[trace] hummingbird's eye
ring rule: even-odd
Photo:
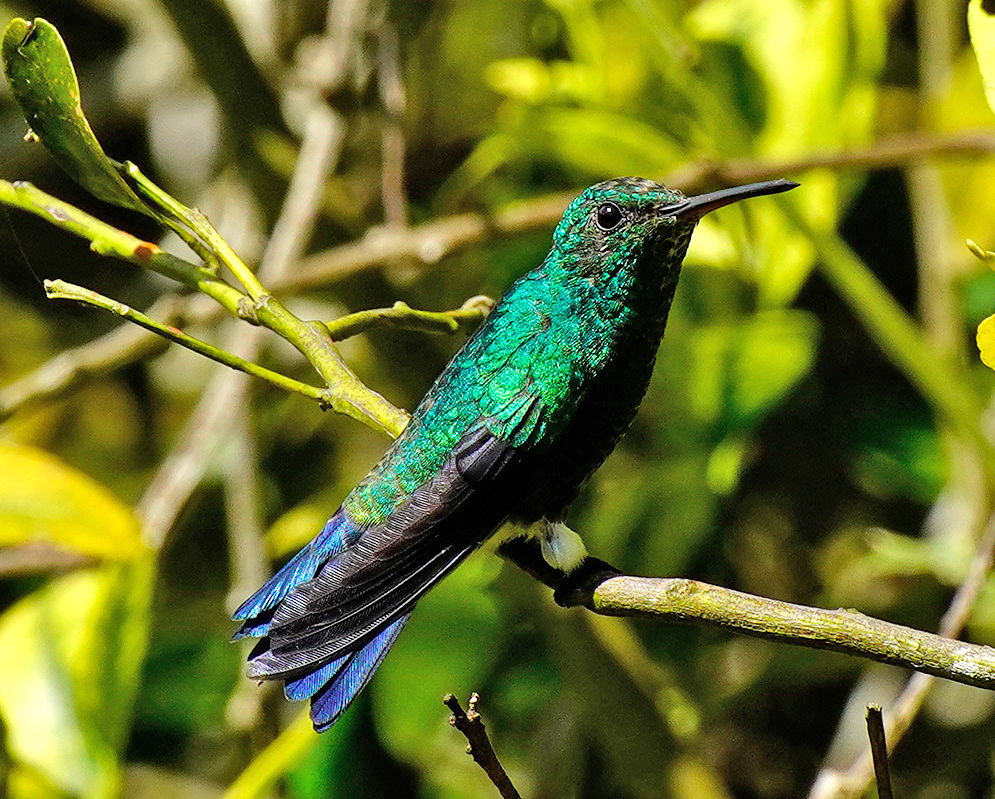
[[[598,207],[596,213],[596,222],[599,228],[604,231],[610,231],[619,226],[623,218],[623,213],[621,208],[614,202],[605,202]]]

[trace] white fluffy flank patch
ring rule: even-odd
[[[561,522],[549,523],[539,523],[544,528],[539,533],[542,554],[547,563],[557,569],[566,573],[570,573],[578,567],[587,555],[586,546],[579,535]]]

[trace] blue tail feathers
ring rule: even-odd
[[[336,557],[359,538],[362,529],[349,519],[341,508],[325,525],[321,532],[233,613],[233,619],[243,621],[242,625],[234,635],[233,640],[245,637],[261,637],[267,634],[273,612],[281,600],[296,587],[312,579],[323,564]]]
[[[311,698],[311,715],[315,729],[320,733],[332,726],[369,681],[398,636],[410,614],[406,614],[392,623],[357,650],[286,681],[284,691],[287,698],[296,701]],[[313,578],[320,568],[357,541],[362,530],[341,510],[330,519],[317,537],[299,552],[278,572],[236,610],[232,617],[243,622],[233,638],[257,637],[262,638],[250,658],[269,650],[268,634],[273,615],[280,602],[297,587]]]
[[[331,727],[370,680],[380,665],[410,616],[409,613],[392,623],[361,649],[333,662],[340,665],[328,681],[313,691],[311,698],[311,717],[315,730],[320,733]],[[285,690],[289,699],[291,688],[307,681],[306,677],[286,685]],[[311,690],[312,684],[306,689]]]

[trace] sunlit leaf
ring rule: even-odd
[[[990,368],[995,369],[995,314],[988,317],[979,324],[977,331],[976,340],[982,362]]]
[[[995,111],[995,6],[988,0],[970,0],[967,15],[971,41],[985,85],[985,93],[990,107]]]
[[[698,418],[734,428],[753,425],[773,408],[810,369],[815,355],[818,332],[817,324],[809,314],[799,311],[764,311],[739,324],[716,325],[700,329],[692,339],[692,371],[688,386]]]
[[[684,159],[684,148],[652,127],[628,116],[592,109],[551,108],[544,111],[536,121],[539,133],[546,148],[565,164],[597,177],[624,175],[660,175]]]
[[[871,551],[864,560],[879,574],[889,576],[927,574],[934,576],[945,584],[956,585],[963,579],[969,565],[972,553],[972,543],[965,537],[958,541],[947,539],[918,539],[881,529],[874,531],[869,540]]]
[[[19,778],[11,784],[14,799],[43,794],[46,785],[80,797],[99,799],[115,795],[119,788],[118,758],[127,739],[133,701],[144,655],[154,566],[151,557],[127,566],[116,566],[69,575],[28,596],[0,616],[0,649],[4,654],[4,678],[0,683],[0,714],[7,731],[7,745]]]
[[[0,547],[32,542],[49,543],[84,555],[121,560],[135,558],[145,550],[138,523],[132,512],[106,489],[85,475],[70,467],[57,458],[39,449],[0,442],[0,473],[5,477],[0,483]]]
[[[272,558],[281,558],[294,553],[309,542],[322,529],[330,513],[329,502],[322,506],[308,502],[289,509],[278,518],[267,532],[265,539],[268,552]]]
[[[592,93],[590,71],[583,65],[560,61],[549,64],[537,59],[520,58],[500,60],[489,65],[485,73],[485,79],[495,91],[510,98],[537,105],[557,98],[566,100],[591,99]]]
[[[8,25],[4,33],[0,50],[8,83],[31,129],[63,169],[90,192],[102,200],[141,211],[145,210],[143,204],[125,183],[103,151],[82,111],[78,82],[68,51],[57,29],[44,19],[38,18],[31,22],[16,17]]]

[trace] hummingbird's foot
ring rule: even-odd
[[[607,580],[622,574],[620,570],[597,558],[587,556],[576,569],[563,575],[563,578],[554,590],[554,599],[561,607],[588,606],[595,591],[599,585]]]
[[[531,576],[554,590],[554,599],[560,606],[569,607],[589,604],[593,593],[600,584],[606,580],[622,574],[618,569],[599,559],[587,556],[569,573],[551,566],[544,557],[540,541],[536,538],[516,537],[502,543],[498,549],[499,554],[512,562]]]

